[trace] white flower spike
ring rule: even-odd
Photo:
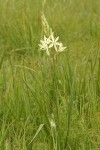
[[[55,38],[53,34],[53,33],[47,38],[44,34],[44,39],[42,40],[40,40],[40,45],[39,43],[40,50],[45,50],[48,56],[50,56],[50,55],[51,48],[55,48],[53,49],[57,52],[62,52],[67,48],[62,46],[64,45],[60,42],[58,42],[59,38],[60,37]]]

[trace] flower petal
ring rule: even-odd
[[[46,36],[44,34],[44,40],[46,43],[47,39]]]
[[[58,36],[55,40],[55,42],[57,42],[59,38]]]
[[[52,36],[50,36],[53,43],[55,40],[53,34],[50,35]]]
[[[53,43],[52,42],[49,46],[49,48],[53,47]]]
[[[59,52],[61,52],[65,50],[67,48],[65,47],[60,47],[58,51]]]

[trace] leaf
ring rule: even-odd
[[[32,140],[30,141],[29,145],[33,142],[38,135],[42,129],[44,125],[45,124],[41,124],[38,129]]]

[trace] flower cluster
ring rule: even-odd
[[[50,56],[50,52],[52,48],[57,52],[61,52],[65,50],[67,48],[62,46],[64,45],[60,42],[58,42],[59,38],[60,37],[55,38],[53,34],[52,34],[47,38],[45,35],[43,40],[40,40],[40,45],[39,43],[40,50],[45,50],[48,56]]]

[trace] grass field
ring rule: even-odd
[[[0,150],[100,150],[100,16],[100,0],[46,0],[46,4],[41,0],[0,0]],[[61,42],[67,47],[66,50],[58,55],[56,60],[52,60],[52,56],[47,56],[45,52],[39,50],[39,44],[45,33],[42,23],[41,16],[41,12],[43,12],[56,37],[59,36]]]

